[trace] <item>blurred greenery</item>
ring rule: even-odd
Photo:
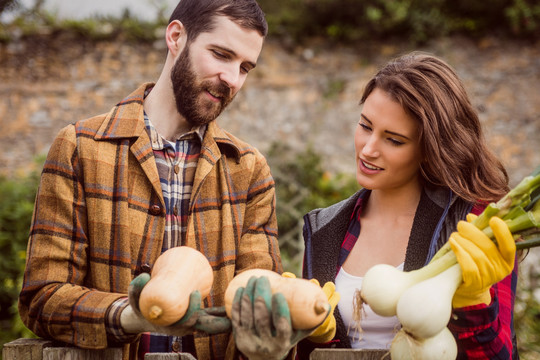
[[[362,0],[258,0],[265,13],[269,26],[269,36],[299,43],[314,38],[322,38],[335,42],[378,41],[395,39],[416,43],[422,43],[434,38],[460,34],[472,37],[497,36],[525,39],[540,39],[540,1],[533,0]],[[158,9],[155,21],[145,21],[135,18],[127,8],[119,19],[105,16],[96,16],[78,20],[62,20],[44,10],[45,0],[35,0],[33,7],[24,7],[16,0],[0,0],[0,13],[10,11],[16,14],[15,19],[8,24],[0,24],[0,41],[9,42],[13,37],[14,28],[22,29],[25,36],[47,32],[57,34],[61,33],[75,35],[95,40],[113,39],[119,37],[136,41],[152,41],[162,38],[158,30],[163,28],[167,21],[163,9]]]
[[[535,0],[495,0],[489,1],[475,0],[329,0],[258,0],[266,13],[271,35],[291,38],[296,41],[301,41],[307,38],[319,37],[348,42],[354,41],[400,39],[419,44],[430,39],[453,34],[464,34],[471,36],[497,35],[524,38],[538,38],[540,34],[540,3]]]
[[[32,337],[32,333],[23,325],[19,317],[17,307],[17,301],[22,282],[22,276],[24,269],[27,242],[35,197],[39,181],[39,172],[35,170],[28,174],[16,176],[12,178],[0,177],[0,285],[0,345],[20,337]]]
[[[302,227],[303,223],[302,218],[305,214],[314,209],[326,207],[346,198],[359,190],[355,177],[345,174],[333,174],[324,170],[321,155],[314,150],[313,146],[309,145],[299,151],[293,151],[290,145],[280,142],[275,142],[270,147],[267,158],[276,183],[277,215],[282,262],[285,270],[300,275],[303,252]]]

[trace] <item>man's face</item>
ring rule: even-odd
[[[187,44],[176,60],[171,73],[172,86],[178,111],[191,125],[199,125],[206,124],[215,119],[232,100],[243,85],[249,71],[254,68],[262,47],[263,37],[254,30],[246,30],[225,17],[220,16],[215,19],[215,27],[213,31],[201,34],[192,42]]]

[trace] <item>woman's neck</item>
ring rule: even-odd
[[[372,190],[365,208],[365,209],[361,212],[367,216],[369,215],[382,214],[386,217],[390,218],[394,218],[414,216],[421,196],[422,190],[421,185],[417,186],[411,186],[405,189],[393,190]]]

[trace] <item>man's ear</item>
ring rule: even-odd
[[[169,51],[174,58],[183,50],[187,42],[187,33],[183,24],[179,20],[175,20],[168,24],[166,29],[166,33],[165,37],[167,46]]]

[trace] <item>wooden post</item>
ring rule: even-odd
[[[375,350],[353,349],[315,349],[310,356],[310,360],[391,360],[389,350]]]
[[[4,344],[2,352],[2,356],[3,360],[43,360],[43,349],[49,346],[52,346],[53,342],[51,341],[40,339],[29,339],[21,338],[5,344]]]
[[[122,359],[122,348],[111,348],[96,350],[84,349],[73,347],[48,347],[43,350],[43,360],[113,360]]]
[[[60,345],[52,341],[41,339],[25,339],[21,338],[9,343],[4,344],[2,355],[3,360],[116,360],[122,358],[122,348],[110,348],[99,350],[92,350]]]

